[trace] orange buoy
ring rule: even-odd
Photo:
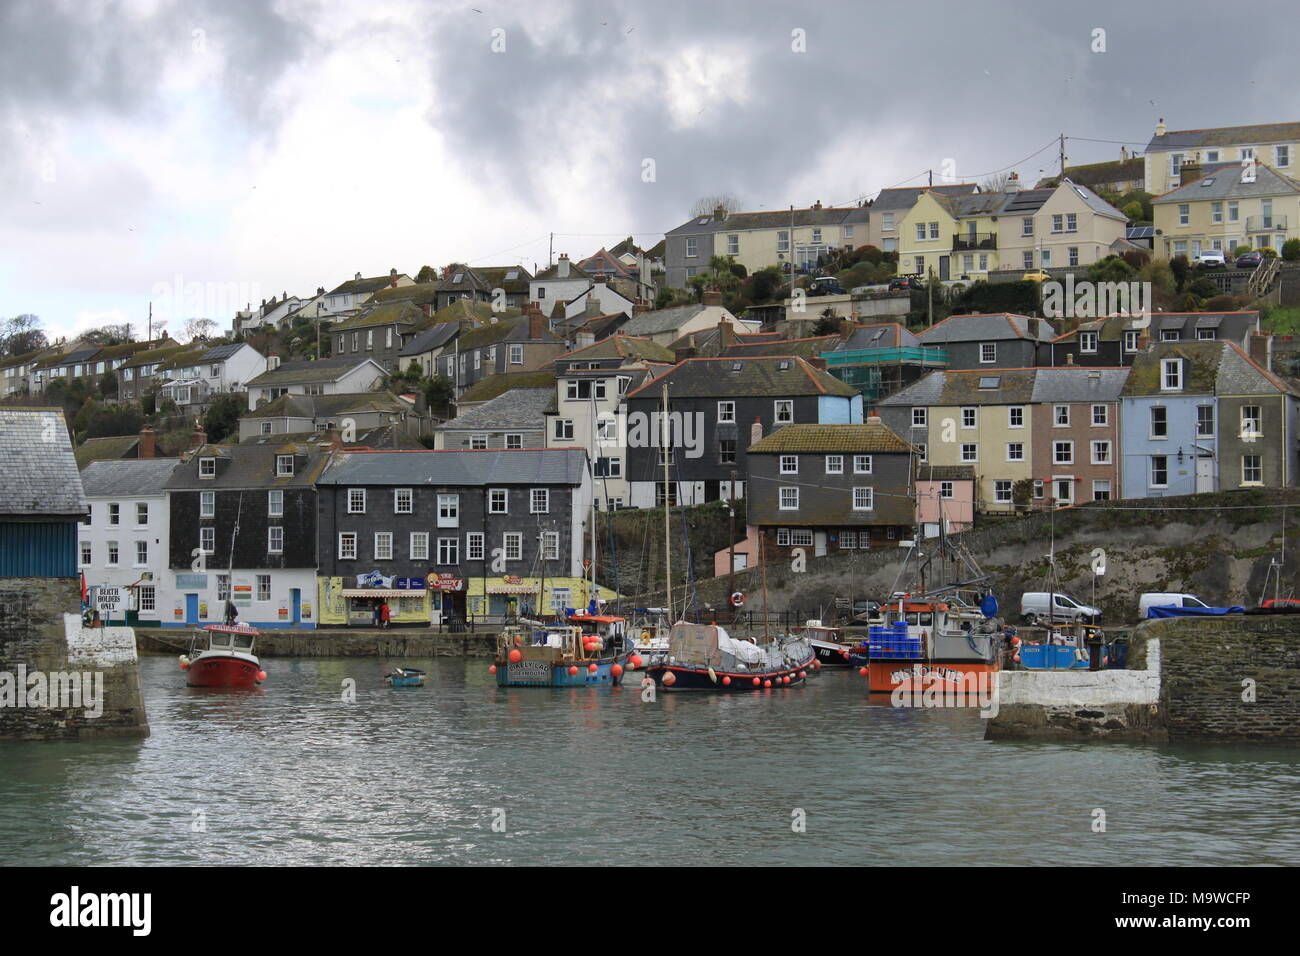
[[[787,675],[782,678],[783,684],[788,685],[791,683],[791,678]]]
[[[730,686],[731,682],[731,678],[728,676],[724,676],[722,679],[722,684],[725,686]]]
[[[257,674],[257,681],[264,681],[267,679],[267,675],[265,671],[259,670]]]
[[[612,676],[616,678],[621,677],[623,673],[623,669],[621,665],[616,663],[611,666],[611,672]]]
[[[598,668],[597,664],[594,662],[588,665],[588,671],[593,674],[597,672]]]
[[[1010,641],[1013,646],[1017,646],[1021,643],[1021,639],[1017,636],[1013,636]]]
[[[571,665],[568,671],[571,676],[577,675],[579,671],[577,665]]]
[[[1021,659],[1020,653],[1017,651],[1013,656],[1013,662],[1019,663]]]
[[[518,649],[512,649],[509,653],[508,658],[511,663],[518,663],[522,658],[522,652]]]
[[[494,664],[489,667],[489,673],[494,675],[497,671],[497,666]]]
[[[675,674],[671,671],[666,671],[661,681],[666,685],[670,686],[676,682]]]
[[[798,672],[798,677],[801,679],[806,679],[806,672],[802,670]]]
[[[763,688],[769,688],[773,685],[770,679],[765,679],[763,683]]]
[[[859,669],[860,676],[865,677],[868,675],[868,669],[865,665]]]
[[[757,677],[753,677],[752,682],[753,686],[757,687],[760,686],[760,679]]]
[[[634,654],[629,658],[629,662],[634,669],[640,668],[642,665],[642,658],[638,655]]]

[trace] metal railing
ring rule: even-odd
[[[997,246],[997,233],[967,233],[954,235],[952,246],[953,251],[974,250],[995,250]]]
[[[1288,226],[1288,220],[1286,215],[1276,215],[1264,216],[1247,216],[1246,225],[1247,233],[1259,231],[1285,231]]]

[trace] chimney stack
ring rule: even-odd
[[[760,418],[756,417],[751,427],[750,446],[754,445],[763,438],[763,427]]]
[[[722,306],[722,295],[719,289],[711,288],[704,291],[702,298],[702,304],[706,306]]]
[[[1201,178],[1202,174],[1202,167],[1198,158],[1197,160],[1184,162],[1180,168],[1180,178],[1179,185],[1182,186]]]
[[[723,349],[728,348],[736,344],[736,340],[734,331],[734,327],[729,320],[723,319],[718,324],[720,344]]]
[[[201,423],[196,419],[195,429],[191,438],[190,448],[193,450],[201,447],[207,443],[207,435]]]
[[[1066,354],[1066,366],[1073,366],[1075,363],[1074,358],[1074,353],[1071,352]]]
[[[714,208],[713,217],[716,221],[721,222],[726,220],[728,214],[726,207],[722,205],[719,205]]]
[[[1163,136],[1166,132],[1166,126],[1163,118],[1159,118],[1155,128],[1155,136]]]
[[[635,302],[633,306],[632,315],[635,316],[643,314],[652,311],[651,306],[643,299]]]
[[[137,453],[137,458],[148,459],[156,458],[156,437],[154,429],[151,425],[147,424],[141,427],[139,438]]]
[[[570,261],[566,253],[560,253],[557,264],[557,277],[562,279],[570,276]]]
[[[1265,331],[1253,331],[1250,336],[1248,353],[1250,358],[1266,371],[1273,372],[1274,339],[1271,332]]]
[[[882,421],[877,411],[873,409],[866,419],[866,424],[873,425],[880,425]]]
[[[528,314],[528,319],[529,339],[536,341],[542,339],[545,322],[545,318],[541,311],[540,307],[534,307]]]
[[[1010,175],[1004,187],[1003,191],[1007,193],[1019,192],[1021,188],[1021,184],[1018,178],[1018,174],[1013,171]]]
[[[363,277],[362,276],[361,272],[358,271],[355,275],[355,280],[359,280]]]
[[[396,269],[393,267],[390,271],[390,288],[396,288],[398,284],[398,275]]]

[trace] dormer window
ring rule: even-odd
[[[202,479],[210,479],[216,477],[216,461],[215,457],[205,457],[199,459],[199,477]]]
[[[276,460],[276,477],[292,477],[294,474],[294,455],[277,455]]]
[[[1182,364],[1180,359],[1162,359],[1161,364],[1161,390],[1166,391],[1172,391],[1181,390],[1183,386]]]

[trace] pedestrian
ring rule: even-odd
[[[380,625],[380,614],[381,616],[379,601],[375,599],[372,603],[372,626],[378,628]]]
[[[382,601],[380,605],[379,615],[381,628],[388,628],[391,614],[390,608],[386,601]]]

